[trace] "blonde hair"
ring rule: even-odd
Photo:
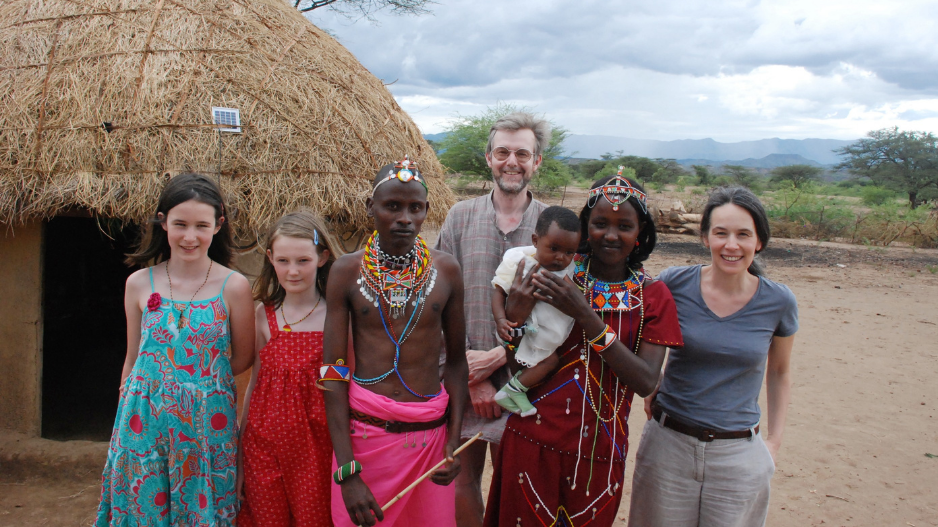
[[[328,260],[317,270],[316,287],[320,295],[325,295],[327,281],[330,268],[339,255],[334,248],[339,247],[325,227],[325,222],[317,215],[306,209],[301,209],[282,216],[270,229],[262,245],[267,250],[271,250],[276,239],[282,236],[312,240],[317,250],[317,254],[322,255],[324,250],[328,250]],[[253,299],[268,305],[277,305],[282,303],[286,293],[278,279],[274,267],[269,258],[265,257],[263,267],[253,286]]]

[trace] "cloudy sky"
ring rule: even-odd
[[[883,126],[938,132],[938,3],[934,0],[777,0],[763,1],[689,0],[567,0],[439,0],[429,15],[412,18],[377,14],[377,24],[347,20],[321,8],[308,17],[337,37],[372,72],[387,83],[394,96],[425,133],[442,132],[456,115],[474,115],[500,102],[530,107],[574,133],[666,140],[711,138],[726,142],[777,137],[855,139]]]

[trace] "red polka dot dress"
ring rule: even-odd
[[[238,517],[238,526],[331,526],[331,473],[332,447],[326,420],[323,396],[315,384],[322,361],[322,332],[284,332],[278,326],[273,306],[265,306],[271,338],[259,353],[261,365],[250,400],[247,423],[242,437],[245,499]]]

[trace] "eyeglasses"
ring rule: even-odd
[[[524,163],[532,159],[534,155],[530,150],[524,149],[509,150],[507,147],[497,147],[492,150],[492,154],[495,159],[499,161],[506,161],[513,152],[518,162]]]

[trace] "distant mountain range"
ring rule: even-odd
[[[732,165],[736,165],[761,169],[771,169],[783,166],[796,165],[802,164],[823,167],[827,166],[822,163],[809,159],[797,154],[770,154],[761,158],[748,158],[740,160],[726,160],[716,161],[705,159],[676,159],[677,163],[686,167],[690,167],[693,165],[707,165],[711,166]]]
[[[665,141],[634,139],[621,137],[592,135],[569,135],[564,144],[567,155],[578,158],[597,158],[608,153],[615,155],[621,150],[623,154],[652,158],[676,159],[680,164],[688,166],[694,164],[713,165],[734,164],[759,168],[771,168],[793,164],[807,164],[827,166],[839,163],[842,159],[832,151],[851,144],[855,141],[828,139],[781,139],[777,138],[729,143],[723,143],[710,139]],[[439,141],[446,137],[445,133],[425,135],[428,140]]]
[[[842,161],[832,150],[854,143],[854,141],[827,139],[780,139],[776,138],[732,143],[723,143],[710,139],[664,141],[633,139],[620,137],[588,135],[569,135],[564,144],[566,152],[576,157],[598,158],[605,153],[617,154],[620,150],[626,155],[633,155],[651,158],[677,159],[683,164],[747,164],[742,161],[760,160],[768,156],[777,156],[769,162],[782,162],[771,167],[802,163],[810,164],[832,165]]]

